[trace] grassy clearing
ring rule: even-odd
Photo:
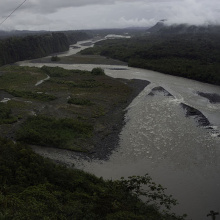
[[[95,64],[112,65],[123,65],[127,66],[128,65],[124,62],[117,60],[109,58],[106,58],[106,57],[93,54],[85,54],[87,55],[81,54],[76,54],[74,55],[61,57],[60,60],[56,61],[56,63],[63,64]],[[55,61],[51,61],[51,58],[42,58],[34,61],[34,62],[43,63],[48,63],[53,62]]]
[[[86,105],[87,106],[92,105],[91,101],[89,99],[77,98],[70,98],[68,101],[69,104],[82,105]]]
[[[6,90],[8,93],[16,97],[20,97],[28,99],[35,99],[41,101],[51,101],[56,99],[56,97],[55,96],[43,93],[27,91],[10,90]]]
[[[28,144],[36,144],[44,146],[51,146],[79,151],[93,150],[99,140],[97,137],[97,131],[100,138],[115,131],[113,128],[117,122],[119,116],[123,112],[112,115],[117,108],[126,108],[126,101],[132,90],[128,85],[105,75],[95,75],[88,71],[72,70],[66,70],[62,68],[56,67],[31,68],[27,67],[10,66],[6,67],[7,71],[3,72],[2,78],[4,83],[1,82],[4,90],[16,97],[7,103],[12,112],[12,116],[22,118],[22,122],[24,127],[20,127],[19,123],[6,131],[2,126],[0,131],[5,131],[3,136],[7,136],[7,131],[11,135],[16,138],[16,132],[20,133],[17,138]],[[23,122],[28,118],[33,115],[38,116],[40,115],[47,118],[52,118],[56,121],[62,124],[60,120],[68,119],[76,121],[79,119],[84,123],[90,125],[93,131],[89,135],[85,135],[78,133],[73,134],[65,128],[59,127],[56,123],[48,122],[46,130],[42,127],[44,123],[40,120],[42,124],[36,126],[37,122],[33,118]],[[36,87],[35,84],[38,79],[44,78],[49,75],[50,79]],[[59,132],[52,131],[57,125]],[[21,133],[17,132],[19,128],[23,131]],[[62,134],[62,128],[67,135]],[[52,132],[48,131],[50,127]],[[24,82],[26,83],[24,87]]]
[[[34,117],[29,117],[26,121],[22,126],[17,132],[17,139],[24,142],[29,144],[45,146],[63,148],[72,150],[74,148],[74,144],[76,139],[85,139],[91,137],[92,133],[92,126],[84,122],[67,118],[65,119],[56,119],[51,117],[41,116]]]
[[[97,87],[102,85],[102,84],[97,82],[93,79],[85,80],[80,80],[80,81],[76,79],[75,81],[61,80],[53,79],[48,80],[53,83],[66,85],[71,87],[82,88],[92,88]]]
[[[38,81],[43,79],[46,78],[46,75],[41,69],[33,67],[28,67],[10,66],[6,66],[4,67],[0,67],[0,72],[2,73],[0,76],[0,89],[11,90],[23,90],[33,88],[33,87]]]
[[[30,103],[18,101],[16,100],[11,100],[7,102],[7,106],[13,109],[17,108],[18,109],[23,109],[24,110],[28,108],[30,104]]]
[[[43,66],[41,69],[45,72],[51,77],[65,77],[72,76],[74,74],[90,74],[90,72],[89,71],[73,70],[67,70],[60,67],[53,67]]]

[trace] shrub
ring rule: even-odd
[[[51,61],[56,62],[56,61],[60,61],[60,58],[57,56],[52,56],[51,59]]]
[[[105,75],[104,70],[102,68],[96,67],[98,68],[93,68],[91,72],[93,75]]]

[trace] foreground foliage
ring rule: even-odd
[[[51,101],[56,99],[56,97],[52,95],[51,95],[41,92],[24,91],[10,90],[6,90],[8,93],[16,97],[20,97],[30,99],[34,99],[42,101]]]
[[[68,169],[62,166],[58,166],[36,154],[28,147],[21,144],[15,144],[4,139],[0,139],[0,219],[74,219],[78,220],[85,219],[92,220],[98,219],[102,220],[128,219],[143,220],[148,219],[155,220],[182,219],[170,214],[161,214],[156,205],[146,205],[135,195],[130,192],[138,187],[133,183],[149,183],[150,188],[155,186],[147,176],[142,178],[143,182],[140,182],[140,178],[132,178],[127,181],[104,181],[103,179],[76,169]],[[156,198],[161,194],[155,193]]]

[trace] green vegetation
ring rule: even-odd
[[[120,181],[119,182],[124,188],[136,197],[138,198],[143,195],[146,199],[145,203],[147,204],[151,204],[153,202],[157,207],[162,206],[166,207],[165,208],[165,209],[170,210],[173,205],[177,205],[177,200],[173,199],[171,195],[167,195],[164,193],[165,189],[160,184],[158,185],[154,182],[153,182],[151,177],[147,174],[144,176],[129,176],[127,180],[122,177]],[[145,186],[144,188],[142,187]]]
[[[80,54],[85,55],[95,55],[99,54],[100,51],[99,50],[97,47],[90,47],[88,48],[81,51],[80,50]]]
[[[52,95],[47,94],[39,92],[24,91],[10,90],[6,90],[8,93],[16,97],[20,97],[30,99],[34,99],[42,101],[51,101],[56,99],[56,97]]]
[[[70,70],[64,69],[60,67],[53,67],[43,66],[41,69],[45,72],[51,77],[64,77],[73,76],[75,74],[82,74],[80,75],[86,74],[90,74],[90,72],[88,71],[74,70]]]
[[[9,124],[13,123],[17,121],[17,118],[13,116],[12,117],[12,112],[10,108],[5,104],[4,103],[0,103],[0,125],[3,124]]]
[[[48,55],[53,53],[60,52],[68,50],[69,46],[68,40],[64,33],[53,33],[51,34],[45,34],[47,35],[20,37],[14,37],[0,41],[0,66],[3,65],[16,62],[17,61],[36,58]]]
[[[61,32],[49,33],[38,35],[34,35],[22,37],[11,37],[6,39],[0,40],[0,66],[7,64],[13,63],[18,61],[37,58],[49,55],[54,53],[66,51],[69,49],[69,44],[75,43],[79,40],[84,40],[90,38],[86,33],[80,32],[68,31],[70,32]]]
[[[57,56],[52,56],[51,58],[51,62],[52,61],[56,62],[61,60],[61,58]]]
[[[127,64],[123,62],[118,60],[107,58],[103,56],[97,55],[83,55],[79,53],[76,54],[62,57],[60,60],[56,61],[57,63],[62,64],[94,64],[101,65],[99,64],[108,65],[125,65]],[[40,58],[34,61],[34,62],[38,62],[45,63],[51,62],[51,59],[47,57],[43,57],[45,58]]]
[[[176,217],[170,214],[164,214],[160,212],[157,203],[145,204],[132,191],[142,192],[139,187],[143,184],[153,189],[149,193],[149,199],[146,193],[147,202],[152,199],[152,194],[154,194],[154,198],[168,205],[168,210],[173,203],[175,206],[176,201],[167,196],[163,192],[163,188],[154,184],[148,176],[142,177],[133,177],[129,180],[115,181],[104,181],[103,179],[76,169],[68,169],[62,166],[57,165],[46,159],[34,153],[30,148],[19,143],[16,144],[7,140],[0,138],[0,219],[65,219],[72,219],[79,220],[83,219],[94,220],[106,220],[127,219],[144,220],[148,219],[153,220],[171,220],[184,219],[181,217]]]
[[[59,119],[43,116],[35,116],[33,117],[29,117],[17,132],[17,140],[30,144],[53,147],[63,148],[73,150],[77,150],[75,146],[77,142],[76,140],[84,139],[90,137],[92,134],[92,126],[84,122],[83,122],[69,118]]]
[[[99,83],[95,80],[94,79],[84,80],[78,81],[80,80],[70,81],[64,80],[50,79],[50,82],[53,82],[57,84],[62,84],[67,85],[72,87],[81,88],[92,88],[97,87],[102,85],[103,84]]]
[[[51,146],[85,152],[91,152],[100,142],[101,138],[106,137],[113,132],[115,132],[114,127],[118,122],[119,118],[123,118],[123,110],[127,105],[127,100],[130,95],[132,90],[128,81],[126,84],[118,80],[109,77],[105,75],[93,75],[90,71],[71,70],[67,70],[57,67],[45,67],[40,68],[11,66],[0,67],[1,76],[0,85],[2,96],[9,93],[16,97],[7,103],[8,108],[12,113],[10,117],[14,123],[14,117],[23,119],[12,125],[3,123],[0,127],[0,136],[5,137],[12,137],[15,141],[18,138],[17,133],[20,128],[22,132],[21,139],[28,144],[37,144],[43,146]],[[91,133],[87,135],[83,133],[72,135],[66,131],[68,135],[54,133],[54,137],[57,134],[58,141],[52,136],[53,130],[48,131],[50,126],[53,126],[53,122],[50,121],[49,125],[46,123],[48,127],[44,130],[41,126],[45,123],[40,119],[41,125],[35,126],[35,121],[29,116],[41,116],[47,118],[59,120],[55,123],[62,123],[59,119],[64,118],[75,121],[79,118],[83,124],[91,126]],[[37,86],[34,85],[40,80],[44,79],[49,75],[50,79]],[[29,129],[23,129],[30,123]],[[28,137],[30,131],[32,136]],[[46,134],[42,134],[43,130]],[[42,139],[41,142],[37,139]],[[34,139],[36,134],[36,141]]]
[[[82,105],[87,105],[87,106],[92,104],[90,100],[89,99],[77,98],[70,98],[69,100],[68,98],[68,102],[69,104]]]
[[[96,67],[98,68],[93,68],[91,72],[91,74],[96,75],[105,75],[104,70],[102,68]]]
[[[33,88],[37,82],[41,80],[46,78],[47,76],[44,71],[43,72],[40,68],[30,67],[29,67],[9,66],[3,66],[5,67],[0,67],[0,73],[1,71],[0,80],[0,89],[7,90],[33,90]]]
[[[184,77],[197,80],[204,82],[220,85],[220,50],[219,33],[184,34],[172,35],[158,35],[160,34],[149,35],[128,39],[120,39],[97,42],[94,48],[89,48],[81,52],[83,54],[90,54],[101,55],[126,62],[130,66],[149,69],[162,72],[168,74]]]

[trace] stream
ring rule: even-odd
[[[76,167],[107,179],[120,179],[120,177],[127,177],[133,175],[142,175],[149,173],[155,182],[167,188],[166,193],[171,194],[178,200],[179,204],[172,210],[180,215],[187,213],[188,219],[199,220],[208,219],[206,215],[212,210],[220,212],[220,101],[212,102],[208,97],[214,94],[218,97],[220,96],[220,87],[179,77],[172,76],[152,71],[124,66],[104,65],[99,66],[104,69],[106,74],[115,78],[138,79],[147,80],[151,82],[133,101],[128,108],[125,119],[126,123],[120,134],[120,140],[119,147],[115,150],[107,161],[93,160],[88,161],[71,154],[66,155],[66,160],[70,165],[74,163]],[[186,117],[186,111],[181,104],[184,104],[200,111],[203,115],[211,124],[200,126],[192,110],[193,114]],[[51,63],[47,66],[58,66],[68,69],[73,69],[90,70],[99,65],[84,64],[55,64]],[[62,56],[73,54],[89,46],[82,46],[82,41],[74,45],[77,49],[71,48],[66,54],[62,53]],[[18,65],[35,66],[40,67],[46,64],[23,61]],[[50,157],[50,153],[45,152],[45,156]],[[159,87],[164,89],[154,89]],[[201,95],[205,93],[207,97]]]

